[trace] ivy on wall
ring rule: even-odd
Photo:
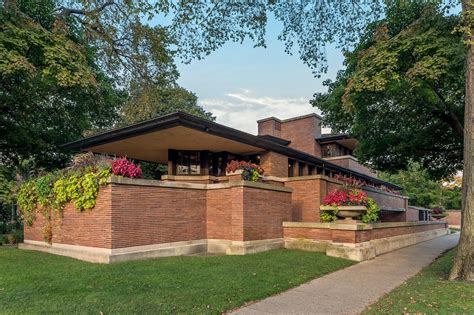
[[[43,236],[45,241],[50,243],[52,239],[52,212],[60,215],[67,203],[73,203],[78,212],[87,209],[91,209],[95,207],[100,186],[106,185],[111,174],[122,176],[131,177],[141,177],[141,168],[124,158],[113,160],[106,157],[93,155],[92,153],[87,153],[76,156],[73,163],[69,168],[26,181],[21,186],[17,196],[17,202],[24,221],[28,226],[32,226],[38,213],[42,214],[46,220],[43,230]],[[61,216],[57,215],[54,217],[58,218]],[[129,172],[132,168],[134,172]]]

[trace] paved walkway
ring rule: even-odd
[[[376,257],[372,260],[359,263],[348,268],[335,272],[314,280],[295,288],[235,311],[236,314],[358,314],[385,294],[389,292],[417,273],[445,251],[454,247],[458,242],[459,234],[451,234]]]

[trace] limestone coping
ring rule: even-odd
[[[376,223],[372,223],[373,227],[377,229],[382,228],[401,227],[418,226],[427,225],[446,224],[446,222],[444,221],[412,221],[410,222],[388,222]]]
[[[203,180],[209,180],[218,181],[222,179],[219,177],[214,176],[210,175],[188,176],[190,175],[163,175],[161,178],[164,180],[178,180],[183,181],[187,180],[192,181]]]
[[[440,222],[430,221],[406,222],[393,222],[373,223],[369,224],[365,223],[347,224],[342,223],[336,222],[327,223],[317,222],[283,222],[283,227],[300,228],[315,228],[320,229],[343,230],[367,230],[387,228],[400,227],[420,226],[427,225],[445,224],[444,220]]]
[[[202,183],[190,183],[174,181],[165,181],[145,179],[129,178],[113,175],[109,178],[109,183],[113,184],[126,185],[142,186],[163,187],[170,188],[193,189],[201,190],[224,189],[234,187],[246,187],[260,189],[277,191],[290,193],[294,190],[292,188],[276,185],[265,183],[246,181],[243,180],[239,181],[234,181],[223,183],[206,184]]]
[[[370,187],[366,186],[362,188],[362,189],[366,191],[369,191],[385,195],[389,195],[389,196],[401,198],[405,199],[409,199],[409,197],[407,196],[400,195],[392,193],[377,189]]]
[[[314,222],[283,222],[283,227],[302,228],[316,228],[320,229],[343,230],[369,230],[373,229],[372,225],[363,223],[349,224],[334,222],[330,223]]]

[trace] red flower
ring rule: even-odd
[[[112,173],[116,175],[120,175],[125,177],[136,178],[141,178],[142,176],[142,171],[140,167],[127,159],[128,158],[119,158],[121,159],[117,159],[112,162]]]
[[[240,169],[255,170],[261,175],[264,173],[264,170],[258,165],[257,164],[244,161],[236,161],[234,160],[227,164],[226,171],[227,172],[231,173],[236,171]]]
[[[366,206],[368,202],[367,196],[365,192],[354,190],[348,193],[341,191],[333,191],[331,192],[323,198],[323,205],[338,206],[349,205]]]

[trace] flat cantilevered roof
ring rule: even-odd
[[[124,155],[138,160],[167,163],[168,159],[168,149],[183,150],[208,150],[214,152],[227,151],[238,154],[252,154],[267,151],[273,151],[304,162],[317,165],[325,169],[341,173],[345,175],[351,175],[396,189],[401,189],[401,187],[384,181],[334,164],[317,157],[289,147],[267,138],[257,136],[182,112],[176,112],[124,127],[112,130],[65,144],[64,148],[72,150],[83,151],[113,155]]]

